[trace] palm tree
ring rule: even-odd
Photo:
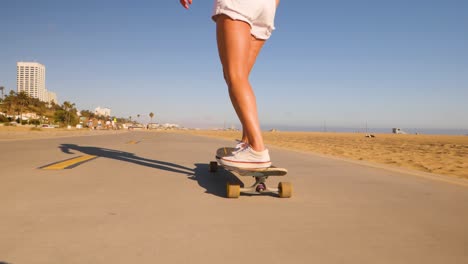
[[[9,95],[6,96],[3,101],[2,108],[3,108],[7,115],[12,115],[14,114],[13,110],[14,111],[16,103],[16,96],[14,91],[10,91]]]
[[[67,126],[69,125],[71,117],[71,112],[74,108],[75,107],[75,103],[67,102],[69,101],[64,101],[63,106],[62,106],[65,111],[67,115]]]
[[[16,97],[17,110],[18,108],[20,115],[20,126],[22,123],[22,118],[23,110],[28,107],[30,101],[30,97],[23,91],[19,93],[18,93]]]
[[[37,107],[37,113],[39,116],[39,121],[41,125],[43,122],[44,116],[47,110],[47,107],[45,103],[41,104]]]
[[[149,115],[151,119],[151,123],[153,123],[152,118],[153,120],[154,115],[153,111],[152,113],[151,111]]]
[[[47,103],[39,100],[38,98],[30,98],[30,101],[29,110],[39,116],[39,124],[42,124],[44,114],[46,113],[47,109]],[[37,126],[37,123],[36,124]]]

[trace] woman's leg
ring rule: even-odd
[[[247,140],[254,150],[261,151],[265,149],[259,123],[255,96],[248,79],[251,70],[255,62],[257,56],[263,45],[264,41],[253,39],[250,32],[250,25],[242,21],[233,20],[224,15],[220,15],[216,20],[217,26],[217,36],[218,48],[225,78],[228,85],[230,97],[236,112],[243,126],[243,132]]]
[[[256,59],[265,42],[265,40],[257,39],[255,37],[251,36],[251,43],[248,61],[247,66],[249,70],[249,77],[251,72],[256,61]],[[243,129],[242,141],[245,142],[249,142],[246,134]]]

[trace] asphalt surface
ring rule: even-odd
[[[275,186],[280,181],[292,182],[294,187],[293,197],[285,200],[271,195],[242,196],[237,199],[225,199],[225,182],[240,180],[247,185],[253,183],[250,177],[235,178],[228,172],[221,170],[214,174],[208,172],[208,163],[213,160],[216,149],[234,142],[209,138],[167,133],[130,132],[115,135],[0,142],[0,263],[16,264],[25,263],[81,263],[286,263],[468,263],[468,187],[431,179],[298,152],[269,148],[274,165],[288,169],[289,173],[283,177],[270,177],[268,182]],[[63,170],[45,170],[40,168],[50,164],[84,155],[92,155],[97,157]]]

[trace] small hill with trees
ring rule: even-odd
[[[91,119],[100,119],[104,120],[117,118],[117,122],[124,123],[129,121],[124,118],[98,116],[93,111],[85,110],[78,111],[75,104],[69,101],[65,101],[62,105],[57,104],[53,102],[50,103],[41,101],[39,99],[30,97],[24,92],[17,93],[11,90],[10,93],[3,98],[0,98],[0,123],[4,123],[4,125],[9,125],[16,122],[18,124],[28,124],[37,125],[48,124],[61,127],[65,127],[69,125],[74,126],[81,123],[85,126],[87,121]]]

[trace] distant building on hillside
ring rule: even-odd
[[[407,134],[407,133],[399,128],[392,128],[392,132],[395,134]]]
[[[105,116],[107,117],[111,116],[111,109],[107,108],[105,108],[97,107],[95,110],[95,115],[101,116]]]
[[[18,93],[22,92],[26,93],[29,97],[36,98],[44,102],[53,102],[57,103],[57,98],[56,94],[51,92],[47,91],[45,84],[45,80],[46,72],[45,66],[37,62],[17,62],[17,91]]]
[[[58,104],[58,102],[56,93],[49,91],[47,91],[47,102],[52,103],[52,102],[56,104]]]

